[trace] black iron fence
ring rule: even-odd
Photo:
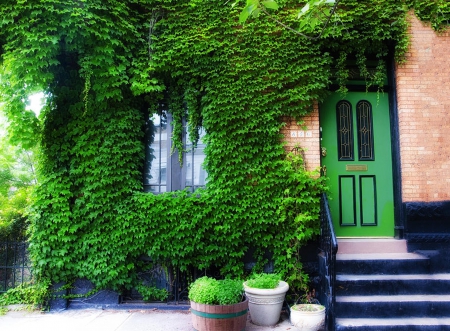
[[[338,249],[337,239],[335,235],[330,211],[328,203],[327,197],[324,193],[321,200],[321,239],[320,246],[322,253],[324,256],[324,273],[325,278],[323,283],[323,288],[322,292],[325,294],[326,300],[325,304],[327,309],[326,324],[329,331],[333,331],[335,328],[335,317],[334,313],[335,301],[335,288],[336,272],[335,268],[336,262],[336,256]]]
[[[188,296],[189,284],[196,280],[198,278],[203,276],[218,277],[220,275],[219,271],[213,268],[206,270],[199,270],[193,267],[188,270],[181,271],[177,266],[163,266],[159,264],[155,264],[148,258],[143,258],[148,262],[147,266],[144,265],[143,270],[138,273],[138,277],[144,285],[153,286],[159,289],[163,289],[167,290],[168,296],[166,302],[169,304],[188,304],[189,302]],[[142,296],[137,289],[125,290],[121,298],[123,302],[137,302],[142,301]]]
[[[20,241],[8,241],[4,242],[0,242],[0,294],[23,283],[31,280],[32,273],[31,272],[31,265],[27,248],[28,248],[28,243]]]

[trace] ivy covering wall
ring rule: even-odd
[[[6,104],[16,137],[25,147],[40,142],[39,182],[33,203],[30,247],[36,275],[55,282],[87,277],[100,288],[124,289],[135,284],[141,255],[150,256],[155,262],[184,269],[217,267],[223,276],[242,276],[244,272],[243,256],[252,248],[261,268],[263,252],[272,251],[275,268],[293,285],[301,286],[302,272],[298,248],[318,233],[319,196],[326,186],[323,178],[304,171],[300,155],[286,155],[280,131],[282,115],[299,119],[311,109],[314,101],[325,97],[333,74],[342,86],[347,78],[346,62],[355,58],[369,85],[383,83],[388,50],[394,47],[399,60],[407,47],[406,16],[410,7],[439,28],[450,9],[447,1],[343,0],[320,39],[312,40],[298,36],[263,15],[240,26],[238,19],[240,8],[214,1],[200,2],[160,0],[45,0],[21,1],[5,0],[0,6],[1,95]],[[181,118],[187,118],[192,137],[200,126],[205,127],[207,187],[192,194],[180,191],[156,195],[143,193],[144,135],[146,114],[160,111],[164,103],[175,119],[173,139],[176,153],[181,150]],[[39,120],[24,109],[23,101],[28,93],[44,89],[48,102]],[[301,2],[279,0],[282,9],[272,13],[277,19],[294,28],[298,26],[297,15]],[[369,74],[365,64],[367,58],[376,59],[376,75]]]

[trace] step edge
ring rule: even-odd
[[[336,256],[336,261],[365,261],[369,262],[374,261],[418,261],[416,260],[430,261],[429,257],[420,254],[414,253],[383,253],[363,254],[359,254],[338,253]]]
[[[446,325],[450,326],[450,317],[437,317],[433,318],[429,317],[405,317],[403,318],[336,318],[336,325],[345,326],[351,326],[355,327],[362,326],[424,326],[435,326]]]
[[[336,297],[336,302],[349,303],[349,302],[358,303],[394,303],[421,302],[431,302],[435,303],[442,302],[450,302],[450,295],[415,294],[411,295],[406,294],[402,295],[372,295],[362,296],[352,295],[348,296],[338,295]]]
[[[395,281],[404,280],[446,280],[450,281],[450,274],[444,273],[446,274],[378,274],[374,275],[368,274],[349,274],[336,274],[336,281],[362,281],[366,280],[370,281],[377,280]]]

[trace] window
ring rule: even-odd
[[[183,140],[184,145],[183,160],[183,165],[179,164],[178,152],[171,154],[172,142],[171,144],[172,128],[171,124],[172,118],[169,112],[163,111],[161,115],[154,114],[147,120],[146,145],[146,151],[144,175],[144,190],[147,192],[159,193],[187,188],[193,191],[199,187],[205,187],[207,174],[203,167],[203,163],[205,159],[203,138],[205,134],[203,129],[200,130],[200,138],[195,149],[194,149],[187,133],[187,129],[185,126]]]
[[[353,121],[352,108],[349,102],[344,100],[339,102],[336,107],[336,111],[338,130],[338,157],[339,161],[349,161],[354,159],[353,152]]]
[[[368,101],[358,101],[357,108],[357,116],[358,138],[358,143],[359,161],[374,161],[374,153],[373,130],[372,107]]]
[[[146,153],[144,177],[144,185],[145,191],[148,191],[156,193],[167,192],[167,172],[168,160],[170,156],[168,153],[170,142],[168,139],[168,124],[167,113],[163,112],[162,115],[154,115],[147,121],[146,144]]]
[[[204,150],[205,146],[203,139],[205,135],[205,131],[202,127],[199,131],[199,140],[195,149],[194,150],[193,145],[189,138],[188,134],[184,135],[186,139],[185,144],[184,165],[186,169],[185,173],[184,183],[185,187],[190,187],[192,191],[199,187],[204,187],[206,183],[206,179],[207,175],[205,170],[203,169],[203,165],[205,158]],[[186,127],[184,132],[187,132]]]

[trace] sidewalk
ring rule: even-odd
[[[81,309],[70,309],[60,312],[32,312],[24,310],[11,310],[5,315],[0,317],[0,330],[9,331],[110,331],[193,331],[191,316],[189,311],[157,310],[159,309],[149,310]],[[273,327],[265,327],[257,326],[251,323],[250,318],[247,323],[246,331],[266,331],[273,330],[277,331],[294,330],[286,316],[282,315],[280,323]]]

